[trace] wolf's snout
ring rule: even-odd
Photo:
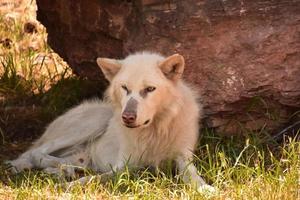
[[[125,124],[131,124],[135,123],[137,115],[135,114],[137,113],[128,112],[124,112],[122,115],[122,119]]]
[[[137,115],[137,105],[138,103],[136,99],[135,101],[135,99],[131,97],[128,101],[126,105],[125,109],[122,114],[122,119],[125,124],[128,125],[132,126],[136,121]]]

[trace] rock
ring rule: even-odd
[[[24,28],[23,28],[25,33],[30,33],[28,34],[36,33],[38,32],[37,28],[37,24],[36,26],[35,22],[31,22],[29,21],[24,24]]]
[[[9,49],[10,47],[11,49],[12,41],[10,38],[6,38],[2,40],[0,38],[0,44],[4,45],[2,46]]]
[[[253,131],[263,128],[273,131],[289,122],[289,117],[300,109],[300,0],[283,1],[261,0],[244,1],[230,0],[189,0],[183,1],[149,0],[105,1],[91,0],[87,3],[83,0],[74,1],[70,0],[51,1],[47,0],[39,0],[37,17],[47,28],[49,42],[52,48],[70,64],[76,74],[93,79],[99,79],[106,83],[95,62],[97,56],[106,57],[121,58],[132,52],[143,50],[157,51],[168,56],[176,52],[183,54],[186,59],[185,79],[197,86],[198,90],[201,95],[206,115],[205,120],[207,126],[215,128],[221,133],[238,134],[246,130]]]

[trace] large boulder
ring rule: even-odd
[[[100,0],[37,0],[38,10],[37,17],[46,26],[48,33],[48,41],[53,49],[68,62],[76,74],[93,79],[99,79],[105,81],[95,62],[97,56],[106,57],[121,58],[132,52],[143,50],[156,51],[166,55],[170,55],[177,52],[183,55],[186,60],[185,79],[195,85],[201,95],[205,111],[205,121],[208,127],[213,127],[224,133],[238,134],[246,129],[251,131],[265,128],[274,131],[289,122],[291,116],[299,110],[300,106],[300,0],[294,0],[247,0],[173,0],[129,0],[125,1],[117,0],[110,1]]]

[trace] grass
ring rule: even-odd
[[[100,92],[104,88],[74,76],[66,64],[47,46],[45,29],[40,24],[35,24],[36,32],[29,33],[24,30],[24,25],[32,19],[30,14],[26,13],[16,18],[8,18],[5,13],[0,15],[0,141],[0,160],[11,159],[26,149],[32,140],[38,136],[49,121],[83,99],[95,95],[95,91]],[[275,140],[265,131],[250,133],[245,131],[243,135],[231,137],[219,136],[212,130],[204,129],[202,133],[202,137],[195,153],[195,163],[202,176],[211,184],[218,188],[219,193],[210,199],[300,199],[300,151],[299,132],[292,137],[286,136],[279,142]],[[6,170],[5,165],[0,164],[0,199],[207,199],[203,196],[174,177],[174,168],[168,167],[159,174],[154,174],[148,169],[136,171],[130,170],[117,174],[107,183],[100,183],[95,180],[84,186],[77,185],[67,189],[61,186],[62,180],[35,170],[29,171],[15,175]],[[91,92],[86,92],[88,87]]]
[[[300,161],[299,157],[300,153],[300,142],[290,137],[286,137],[283,143],[279,144],[275,142],[271,144],[262,143],[263,140],[256,140],[260,136],[228,137],[221,137],[216,135],[212,132],[206,130],[197,150],[195,161],[199,171],[205,179],[219,189],[219,193],[210,199],[298,199],[300,194]],[[55,199],[59,198],[76,199],[104,199],[108,198],[155,199],[206,199],[187,185],[183,184],[172,175],[171,170],[167,170],[157,175],[148,170],[134,171],[126,171],[117,175],[111,180],[104,184],[93,181],[83,187],[78,185],[71,188],[66,189],[60,186],[60,181],[57,179],[41,172],[33,171],[16,175],[12,175],[7,172],[2,170],[0,188],[0,197],[16,199]]]
[[[30,141],[38,136],[39,132],[55,117],[63,112],[67,109],[77,104],[84,99],[95,96],[101,96],[102,86],[95,83],[78,77],[72,74],[72,70],[68,66],[47,44],[47,34],[44,27],[36,21],[32,19],[32,13],[21,13],[13,17],[11,13],[0,13],[0,114],[0,140],[3,144],[8,143],[20,135]],[[32,31],[28,31],[26,27],[29,23],[33,26]],[[31,6],[31,0],[25,6]],[[18,10],[29,10],[25,8]],[[35,124],[31,127],[29,124]]]
[[[41,96],[51,88],[51,85],[55,84],[58,80],[62,80],[72,77],[70,68],[68,68],[67,64],[48,47],[46,40],[47,35],[44,28],[35,21],[32,21],[32,17],[30,13],[13,16],[9,15],[11,13],[2,13],[0,16],[0,68],[0,98],[2,105],[15,105],[40,95]],[[25,24],[32,24],[34,28],[33,32],[26,31]]]

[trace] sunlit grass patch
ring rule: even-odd
[[[0,38],[1,42],[0,47],[0,73],[1,77],[0,81],[1,93],[7,92],[10,93],[22,93],[30,91],[36,94],[47,91],[49,88],[59,80],[71,76],[71,70],[63,60],[49,48],[46,41],[47,35],[44,27],[37,22],[34,22],[32,26],[36,27],[36,32],[28,33],[26,31],[25,24],[28,23],[26,15],[22,17],[10,19],[4,16],[6,15],[0,15]]]

